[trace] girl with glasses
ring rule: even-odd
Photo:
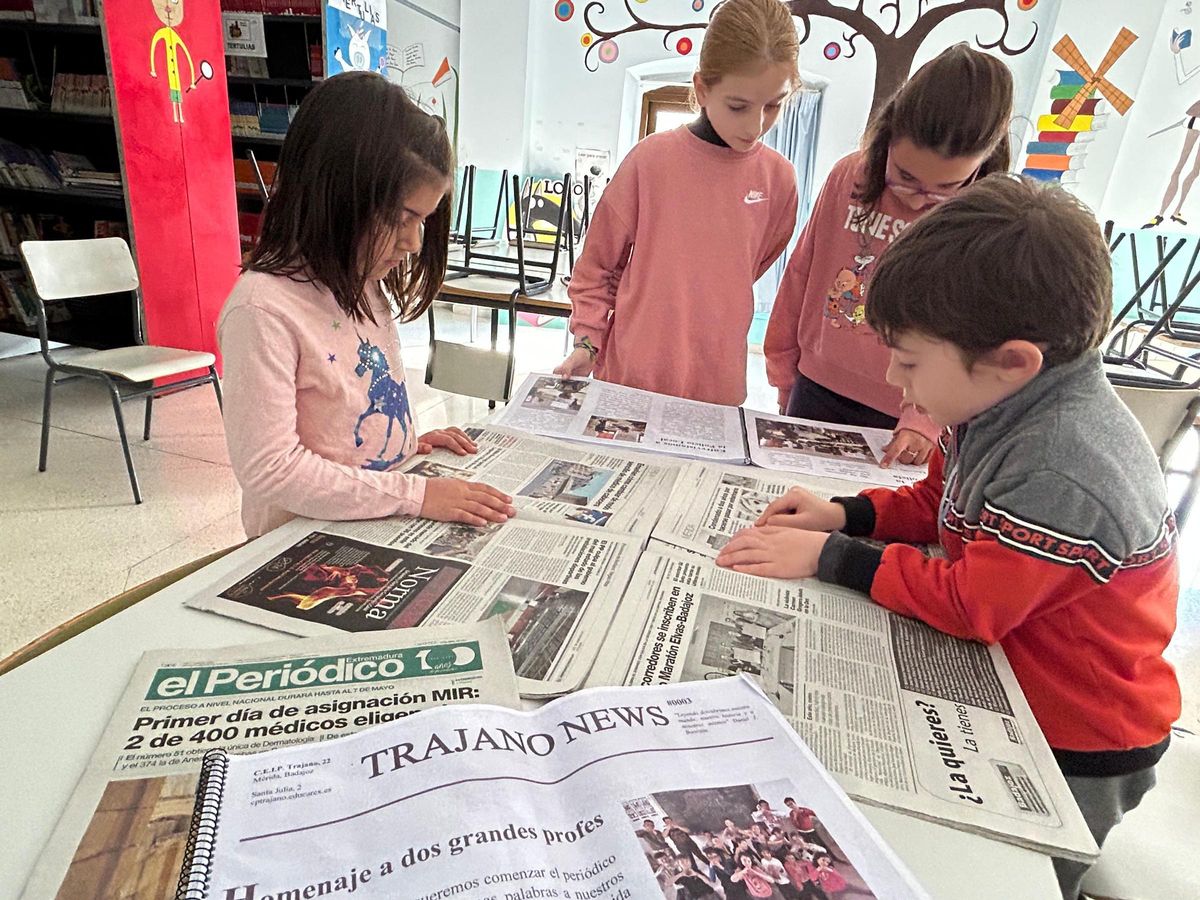
[[[903,405],[901,392],[884,380],[890,353],[865,322],[871,272],[888,245],[909,224],[980,177],[1009,169],[1009,124],[1012,114],[1013,82],[1008,68],[997,59],[958,43],[923,66],[869,121],[861,148],[834,164],[794,251],[777,295],[764,342],[768,380],[779,392],[780,408],[786,415],[841,424],[883,428],[894,431],[883,463],[925,464],[939,429],[919,408]]]

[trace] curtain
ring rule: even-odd
[[[786,106],[778,122],[763,138],[763,142],[779,152],[793,164],[796,173],[799,203],[796,228],[784,252],[754,286],[755,313],[769,313],[773,305],[778,287],[799,234],[808,218],[817,192],[814,183],[815,150],[823,95],[823,91],[806,88],[793,98]]]

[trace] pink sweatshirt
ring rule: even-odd
[[[707,143],[682,127],[650,136],[636,145],[619,167],[596,208],[581,255],[572,274],[569,291],[573,307],[571,329],[577,338],[589,337],[600,351],[594,374],[605,381],[727,406],[741,404],[746,398],[747,335],[753,314],[752,284],[777,259],[794,231],[797,202],[796,173],[786,158],[760,143],[745,153]]]
[[[902,230],[920,215],[899,202],[890,191],[884,190],[877,209],[858,231],[851,220],[861,207],[852,195],[860,175],[861,154],[856,151],[834,164],[791,256],[768,325],[764,343],[768,382],[779,389],[781,406],[785,406],[797,372],[834,392],[898,418],[900,428],[909,428],[936,442],[941,429],[910,405],[901,409],[902,392],[884,380],[891,353],[864,320],[871,273],[880,255]]]
[[[397,331],[384,297],[377,295],[376,324],[348,319],[325,288],[279,276],[248,272],[238,278],[218,320],[218,339],[224,359],[224,421],[232,467],[242,490],[242,520],[247,535],[254,538],[297,516],[343,520],[419,514],[423,502],[425,478],[389,472],[415,452],[417,433],[405,383]]]

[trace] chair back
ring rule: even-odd
[[[139,287],[138,275],[127,242],[119,237],[81,240],[27,241],[21,243],[20,250],[34,290],[42,300],[60,300],[133,291]]]
[[[1141,425],[1164,470],[1174,448],[1194,423],[1200,410],[1200,389],[1183,387],[1167,388],[1114,384],[1114,389]]]

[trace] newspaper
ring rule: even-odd
[[[790,488],[800,486],[825,499],[853,493],[853,487],[842,481],[778,474],[751,468],[689,463],[679,472],[674,490],[652,533],[654,540],[714,558],[737,531],[753,526],[772,501],[786,493]]]
[[[648,537],[671,491],[678,466],[676,462],[605,449],[601,452],[564,442],[545,439],[502,428],[472,426],[464,430],[478,446],[478,453],[462,457],[444,449],[413,459],[402,471],[432,477],[449,477],[483,481],[512,495],[522,519],[592,526]]]
[[[211,900],[341,895],[412,900],[458,897],[524,900],[555,898],[614,900],[734,895],[776,898],[795,881],[866,898],[924,898],[924,890],[756,688],[744,678],[710,683],[582,692],[526,714],[489,707],[436,711],[316,747],[294,747],[268,754],[213,757],[213,788],[196,806],[214,822],[214,847],[203,841],[182,885]],[[762,829],[767,821],[782,826],[770,846]]]
[[[747,410],[743,410],[749,457],[752,464],[766,468],[889,487],[898,487],[914,483],[925,477],[928,468],[895,462],[886,470],[880,464],[884,457],[884,446],[892,440],[892,433],[885,429],[838,425]]]
[[[555,526],[516,519],[483,527],[399,517],[355,522],[316,522],[296,519],[204,569],[209,582],[184,604],[306,637],[336,631],[365,632],[407,627],[468,622],[496,616],[505,623],[523,696],[550,696],[573,690],[583,683],[611,621],[642,546],[641,538],[580,527]]]
[[[740,409],[693,401],[585,378],[571,378],[537,373],[529,375],[497,419],[498,424],[537,434],[690,458],[746,464],[747,456]]]
[[[632,449],[712,462],[748,465],[875,485],[895,487],[914,483],[926,475],[926,467],[896,464],[886,469],[880,465],[884,457],[883,447],[892,439],[888,430],[831,424],[688,400],[585,378],[570,378],[536,373],[528,376],[496,419],[499,425],[530,433],[606,445],[623,444]]]
[[[753,676],[850,796],[1059,856],[1091,861],[1099,852],[1001,649],[950,637],[915,620],[895,615],[856,593],[814,580],[782,581],[733,573],[697,556],[650,550],[644,553],[627,592],[639,602],[623,604],[588,683],[648,685],[719,678],[738,672]]]
[[[275,642],[223,649],[154,651],[144,654],[67,806],[25,886],[24,898],[171,897],[181,867],[203,754],[217,746],[245,753],[327,741],[443,704],[477,702],[516,706],[519,701],[510,655],[499,623],[482,623],[427,630]]]

